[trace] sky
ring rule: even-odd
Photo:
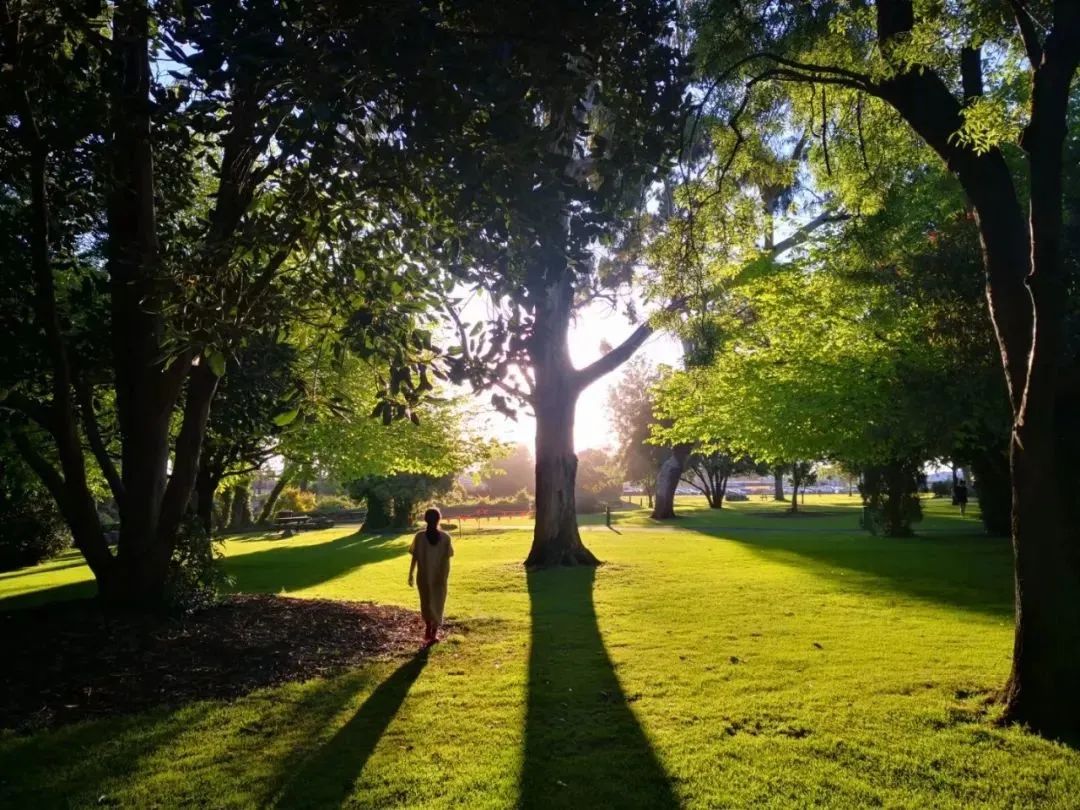
[[[617,345],[636,328],[622,313],[614,311],[608,303],[596,302],[579,312],[570,332],[570,349],[573,362],[579,369],[601,357],[601,344]],[[607,409],[608,389],[618,383],[623,373],[623,367],[602,378],[583,392],[578,402],[575,423],[575,446],[578,451],[589,448],[614,449],[617,444]],[[516,422],[497,412],[489,405],[490,391],[476,395],[484,432],[502,441],[525,444],[532,450],[535,437],[535,421],[529,412],[519,411]],[[678,365],[682,354],[679,342],[664,333],[654,333],[638,351],[636,356],[645,356],[655,364]],[[467,321],[477,316],[482,317],[481,311],[465,311]]]

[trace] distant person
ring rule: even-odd
[[[968,499],[968,490],[966,485],[964,479],[960,479],[954,487],[954,504],[958,506],[963,517],[966,512],[966,507]]]
[[[438,641],[438,634],[443,618],[450,567],[450,559],[454,554],[450,535],[438,529],[442,514],[435,508],[426,511],[424,517],[427,528],[415,535],[410,546],[411,559],[407,585],[412,587],[414,583],[414,572],[418,571],[419,576],[416,580],[425,627],[424,642],[430,645]]]

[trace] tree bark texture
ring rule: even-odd
[[[662,464],[657,477],[653,511],[651,515],[651,519],[662,520],[673,519],[677,517],[674,508],[675,495],[680,482],[692,449],[692,444],[680,444],[673,447],[670,454]]]

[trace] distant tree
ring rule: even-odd
[[[534,492],[535,480],[535,465],[530,451],[526,444],[514,444],[506,455],[492,459],[482,479],[481,487],[487,495],[497,498],[509,497],[515,495],[523,489],[531,493]]]
[[[364,531],[377,531],[390,528],[409,529],[416,523],[421,506],[447,492],[453,487],[454,475],[435,476],[411,473],[398,473],[388,476],[370,476],[348,482],[345,487],[351,499],[366,501],[367,515],[364,525]]]
[[[814,463],[809,461],[795,461],[785,466],[792,482],[792,492],[790,512],[796,514],[799,510],[799,503],[798,499],[799,489],[814,484],[817,476],[814,467]]]
[[[689,457],[686,470],[683,475],[683,481],[704,495],[710,508],[722,509],[728,483],[731,476],[753,472],[757,467],[749,456],[734,456],[728,452],[717,450],[703,452],[695,452]]]
[[[71,545],[71,536],[51,496],[9,448],[5,454],[0,443],[0,572],[36,564],[52,557]]]
[[[922,512],[918,489],[918,484],[922,466],[919,460],[898,461],[892,460],[886,464],[868,465],[863,469],[859,489],[865,505],[864,527],[876,534],[882,533],[890,537],[906,537],[912,534],[912,525],[922,519]]]
[[[249,475],[264,465],[277,451],[276,434],[296,421],[303,398],[302,382],[295,366],[295,348],[268,337],[254,339],[227,362],[227,374],[222,378],[208,422],[193,498],[199,520],[207,532],[212,531],[214,496],[226,476]]]
[[[627,363],[620,381],[609,389],[607,405],[612,424],[619,441],[618,460],[626,480],[639,485],[647,492],[650,509],[653,505],[653,494],[659,469],[668,453],[667,448],[648,442],[655,417],[653,405],[653,389],[663,376],[645,357],[638,357]]]
[[[578,455],[578,495],[588,495],[593,502],[603,502],[618,501],[622,496],[622,471],[616,459],[604,450],[591,447],[583,450]]]

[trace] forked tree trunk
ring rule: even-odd
[[[565,275],[556,281],[547,283],[540,293],[530,351],[535,379],[535,388],[532,402],[536,417],[536,513],[533,542],[525,563],[529,569],[559,565],[596,565],[599,561],[582,543],[577,524],[575,493],[577,458],[574,451],[574,428],[576,404],[582,389],[606,371],[593,367],[580,371],[574,368],[569,356],[568,335],[573,303],[573,287],[569,277]]]
[[[675,518],[674,503],[677,488],[681,479],[692,448],[691,444],[680,444],[673,447],[670,454],[663,463],[657,476],[653,511],[651,515],[652,519],[663,520]]]

